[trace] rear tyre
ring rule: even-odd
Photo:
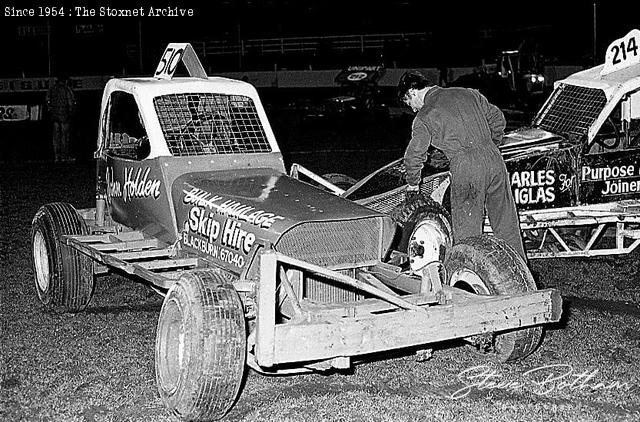
[[[519,293],[537,290],[531,273],[523,259],[504,241],[493,236],[474,236],[465,239],[460,243],[453,246],[445,262],[450,285],[480,295],[494,295]],[[537,326],[529,328],[515,330],[496,335],[489,350],[480,350],[487,353],[490,359],[501,362],[513,361],[524,358],[536,350],[541,340],[542,334],[542,326]]]
[[[176,416],[188,421],[201,421],[222,418],[232,406],[239,392],[244,373],[246,353],[246,332],[243,306],[237,293],[225,275],[212,270],[203,270],[185,274],[169,291],[163,303],[159,318],[156,337],[155,354],[156,379],[160,395],[164,403]]]
[[[94,278],[91,258],[64,244],[60,241],[61,235],[85,235],[89,233],[85,222],[77,213],[72,205],[65,203],[50,203],[41,207],[36,214],[32,223],[32,252],[36,291],[40,300],[47,309],[58,309],[70,312],[79,312],[86,308],[92,297],[94,285]]]

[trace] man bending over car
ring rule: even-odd
[[[418,194],[422,168],[428,157],[428,148],[432,146],[442,151],[450,161],[451,185],[451,209],[454,243],[467,237],[482,234],[485,207],[495,236],[503,239],[526,260],[519,224],[519,219],[511,191],[508,175],[504,161],[497,146],[502,139],[506,122],[501,110],[488,102],[486,98],[476,90],[458,87],[444,88],[433,85],[419,72],[405,72],[398,85],[398,97],[416,113],[412,126],[412,135],[404,156],[408,197]]]

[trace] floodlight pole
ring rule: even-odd
[[[244,51],[243,44],[241,29],[241,25],[240,21],[237,25],[237,29],[238,45],[240,46],[240,50],[238,56],[238,67],[240,71],[242,71],[243,61],[243,55]]]
[[[52,74],[51,45],[51,27],[50,20],[51,19],[47,18],[47,59],[48,73],[48,77],[51,78]]]
[[[593,65],[596,65],[597,61],[597,6],[597,2],[594,0],[593,3],[593,49],[592,53],[593,61]]]
[[[142,24],[142,20],[138,20],[138,52],[139,68],[140,74],[144,74],[144,68],[143,70],[144,65],[143,54],[143,43]]]

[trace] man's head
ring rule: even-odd
[[[432,85],[428,79],[423,76],[420,72],[414,71],[407,71],[402,76],[399,81],[397,90],[399,101],[411,107],[414,112],[417,112],[424,104],[424,95],[426,92]]]

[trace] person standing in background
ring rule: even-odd
[[[72,117],[75,110],[75,96],[72,90],[68,85],[68,79],[66,75],[61,75],[56,78],[56,82],[49,89],[46,96],[46,102],[52,125],[52,135],[54,158],[55,162],[69,161],[73,160],[69,153],[71,122]]]

